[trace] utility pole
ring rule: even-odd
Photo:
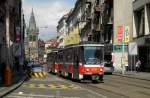
[[[9,25],[10,21],[9,9],[9,5],[7,3],[6,5],[6,41],[7,55],[7,64],[10,64],[10,33],[9,35],[10,29],[9,30],[10,27],[10,23]]]
[[[123,35],[122,42],[122,62],[121,60],[122,64],[122,75],[126,74],[125,73],[125,36],[124,31],[125,33],[124,29],[124,25],[123,24],[123,28],[122,37]]]

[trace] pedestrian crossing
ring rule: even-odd
[[[77,85],[73,84],[66,84],[56,83],[44,84],[32,83],[30,84],[24,84],[23,87],[28,88],[38,88],[43,89],[41,88],[46,89],[81,89],[81,87]]]

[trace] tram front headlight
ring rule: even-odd
[[[87,71],[89,71],[88,67],[86,70]]]
[[[102,67],[101,69],[100,67],[100,71],[103,71]]]

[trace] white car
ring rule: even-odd
[[[104,73],[108,74],[112,74],[114,70],[113,63],[111,62],[104,62]]]
[[[31,71],[34,72],[43,72],[44,70],[43,66],[39,64],[33,64],[31,68]]]

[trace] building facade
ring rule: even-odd
[[[105,60],[110,61],[111,61],[112,48],[113,32],[113,16],[114,18],[113,11],[114,10],[113,7],[114,1],[112,0],[77,0],[74,7],[71,12],[68,16],[67,21],[66,19],[67,27],[68,31],[67,36],[65,39],[65,45],[76,44],[89,41],[93,42],[97,42],[105,45],[105,47],[107,51],[105,51]]]
[[[28,26],[27,31],[28,45],[28,52],[30,60],[38,60],[38,40],[39,30],[36,24],[35,18],[34,14],[33,9],[32,10],[29,22],[29,28]]]
[[[23,57],[24,52],[24,48],[23,50],[24,44],[23,45],[24,35],[24,30],[25,26],[24,21],[24,16],[22,12],[22,1],[20,0],[1,0],[0,3],[0,81],[1,79],[1,75],[3,75],[2,70],[4,70],[4,65],[9,65],[11,71],[12,69],[12,73],[16,73],[15,72],[20,70],[21,68],[20,64],[21,65],[23,65],[24,59],[24,55]]]
[[[69,13],[65,15],[59,20],[57,28],[57,35],[58,37],[57,42],[59,43],[58,48],[64,48],[65,44],[64,39],[66,37],[68,30],[67,32],[68,28],[67,30],[67,25],[66,21],[68,17]]]
[[[150,50],[149,46],[150,38],[150,16],[150,1],[148,0],[94,0],[77,0],[75,4],[75,6],[72,11],[69,15],[66,21],[68,30],[67,35],[66,39],[65,37],[67,44],[64,45],[76,44],[81,42],[93,41],[91,42],[98,42],[105,45],[105,53],[104,60],[113,62],[114,67],[116,72],[117,71],[122,71],[126,70],[124,68],[125,64],[128,64],[130,70],[135,70],[135,64],[137,59],[139,58],[142,62],[142,66],[141,70],[145,71],[150,69],[150,58],[149,60]],[[78,32],[79,38],[79,42],[78,41],[74,42],[74,39],[78,40],[78,37],[73,37],[75,33],[73,32]]]
[[[114,28],[113,26],[114,30],[113,47],[114,59],[114,63],[115,71],[123,71],[124,69],[124,65],[128,63],[128,45],[130,41],[131,43],[132,39],[132,31],[133,33],[132,26],[132,19],[133,11],[132,2],[134,1],[130,0],[115,0],[113,1],[114,3]],[[130,64],[129,63],[129,68],[131,69],[132,65]]]
[[[134,0],[133,5],[133,43],[134,41],[137,45],[137,51],[138,51],[136,59],[140,59],[142,63],[141,70],[144,71],[150,71],[150,43],[149,45],[150,41],[150,0]]]
[[[44,58],[45,48],[45,42],[43,40],[39,39],[38,42],[38,46],[39,48],[38,49],[39,53],[38,51],[39,61],[41,61],[42,62]]]

